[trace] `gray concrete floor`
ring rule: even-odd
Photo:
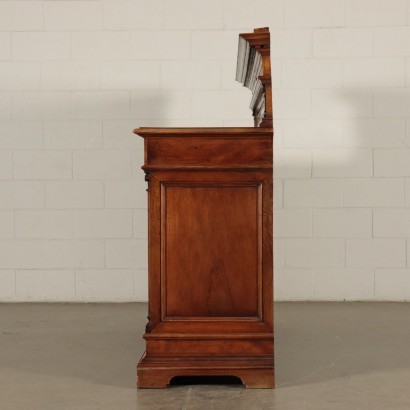
[[[145,348],[141,337],[145,324],[146,304],[0,304],[0,409],[48,410],[79,409],[83,410],[100,409],[120,410],[145,409],[268,410],[344,410],[357,409],[410,410],[410,304],[388,303],[277,303],[275,307],[276,326],[276,371],[278,388],[274,390],[248,390],[236,385],[207,385],[177,386],[162,390],[138,390],[134,387],[135,365]]]

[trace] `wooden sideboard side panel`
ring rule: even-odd
[[[165,388],[175,376],[206,375],[226,375],[239,377],[248,388],[271,388],[275,386],[274,372],[273,307],[273,155],[272,100],[269,29],[265,27],[239,35],[236,79],[252,91],[251,108],[253,112],[255,127],[140,128],[133,131],[144,138],[144,170],[148,184],[149,308],[148,320],[144,337],[147,349],[137,366],[138,388]]]

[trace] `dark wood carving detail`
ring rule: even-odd
[[[144,335],[146,350],[137,367],[137,384],[139,388],[165,388],[174,376],[226,375],[239,377],[248,388],[274,388],[273,299],[273,140],[269,42],[269,29],[256,29],[254,33],[240,34],[237,79],[254,92],[251,103],[255,121],[255,127],[185,128],[140,128],[133,131],[144,138],[145,159],[143,168],[148,186],[148,265],[149,313]]]
[[[270,34],[268,28],[255,29],[253,33],[248,33],[240,34],[239,38],[236,80],[240,82],[252,91],[252,97],[250,105],[254,118],[254,125],[260,127],[272,127],[272,94],[271,75],[270,52]]]
[[[145,333],[151,333],[152,329],[151,320],[150,315],[147,316],[148,321],[145,328]]]

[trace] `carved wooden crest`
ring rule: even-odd
[[[271,75],[270,52],[270,34],[268,28],[256,28],[253,33],[243,33],[239,35],[239,39],[237,63],[236,79],[252,91],[252,97],[250,107],[253,112],[255,127],[272,128],[272,96]]]

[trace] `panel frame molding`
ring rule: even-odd
[[[263,289],[262,285],[263,277],[263,259],[262,254],[263,232],[263,220],[262,216],[263,198],[263,180],[247,181],[231,181],[227,180],[213,181],[208,179],[206,173],[204,180],[193,182],[191,177],[189,180],[182,180],[178,176],[176,180],[172,180],[160,181],[160,189],[161,237],[161,275],[160,279],[161,289],[161,322],[188,322],[192,321],[205,322],[221,321],[229,322],[233,321],[244,322],[263,322]],[[167,313],[167,285],[166,241],[167,217],[167,204],[166,193],[168,187],[211,188],[227,188],[232,187],[236,188],[249,187],[254,187],[257,191],[256,215],[257,237],[257,281],[256,285],[257,289],[257,316],[193,316],[187,317],[169,316]]]

